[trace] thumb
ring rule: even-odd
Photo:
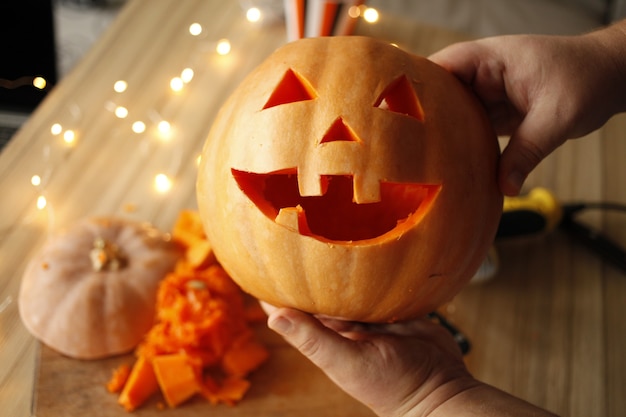
[[[337,364],[344,364],[348,361],[353,361],[357,348],[356,344],[324,325],[311,315],[292,309],[280,308],[270,312],[268,319],[268,327],[275,331],[316,365],[330,375],[335,373],[333,368]]]

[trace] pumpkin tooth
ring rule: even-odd
[[[306,175],[301,172],[299,172],[297,176],[298,185],[299,193],[301,197],[312,197],[321,196],[325,194],[326,188],[323,184],[323,177],[316,175]]]
[[[274,220],[278,224],[291,230],[295,232],[299,232],[299,218],[303,211],[302,207],[299,205],[295,207],[289,207],[281,208],[278,213]]]
[[[382,185],[380,181],[373,179],[368,180],[367,176],[353,175],[353,201],[358,204],[376,203],[381,201],[381,189]]]

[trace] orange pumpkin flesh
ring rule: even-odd
[[[244,80],[219,112],[204,147],[197,182],[198,203],[208,237],[221,264],[244,290],[273,305],[294,307],[308,312],[361,321],[382,322],[410,319],[432,311],[458,293],[477,270],[494,238],[503,201],[496,183],[496,170],[499,153],[496,137],[477,99],[449,73],[427,60],[380,41],[361,37],[333,37],[301,40],[280,48]]]

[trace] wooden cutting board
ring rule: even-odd
[[[269,329],[263,327],[258,329],[260,337],[267,345],[271,353],[270,359],[251,376],[252,385],[246,396],[238,405],[231,407],[223,405],[213,406],[199,397],[175,409],[158,409],[158,403],[166,404],[159,393],[138,410],[128,414],[117,402],[117,395],[107,392],[105,386],[114,368],[123,363],[133,364],[134,359],[131,354],[102,360],[86,361],[67,358],[45,346],[41,345],[33,408],[33,417],[82,417],[87,416],[110,417],[130,416],[189,417],[203,416],[222,417],[286,417],[290,416],[305,417],[335,416],[350,417],[370,417],[375,416],[370,410],[350,397],[334,385],[321,371]]]

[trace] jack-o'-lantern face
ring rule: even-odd
[[[354,182],[364,175],[342,166],[337,172],[318,173],[319,187],[313,190],[313,195],[302,195],[298,175],[298,160],[291,165],[266,173],[257,173],[233,168],[232,173],[240,188],[268,218],[301,234],[326,241],[345,241],[357,243],[383,237],[393,239],[418,222],[428,210],[440,189],[442,184],[402,183],[380,179],[378,195],[371,201],[358,202],[360,195],[354,192]],[[309,147],[309,153],[324,148],[319,158],[325,157],[324,153],[343,152],[346,147],[357,157],[360,152],[367,152],[368,143],[367,133],[359,134],[345,120],[351,116],[342,112],[333,119],[321,137],[307,137],[307,132],[302,132],[301,139],[304,143],[291,142],[293,146]],[[397,113],[417,124],[423,122],[424,114],[414,88],[405,74],[395,79],[376,97],[362,97],[362,106],[369,106],[372,113],[381,110]],[[274,108],[288,106],[301,101],[311,101],[311,106],[325,106],[324,100],[307,80],[295,70],[290,68],[285,73],[263,107],[262,111],[282,111]],[[338,85],[327,88],[326,94],[335,96],[346,85]]]
[[[494,180],[498,155],[497,141],[476,99],[452,76],[432,63],[387,44],[366,37],[304,39],[281,48],[245,79],[219,113],[204,148],[198,179],[198,202],[208,236],[221,263],[245,291],[271,303],[355,320],[386,321],[410,318],[430,311],[455,294],[476,270],[494,235],[503,199]]]

